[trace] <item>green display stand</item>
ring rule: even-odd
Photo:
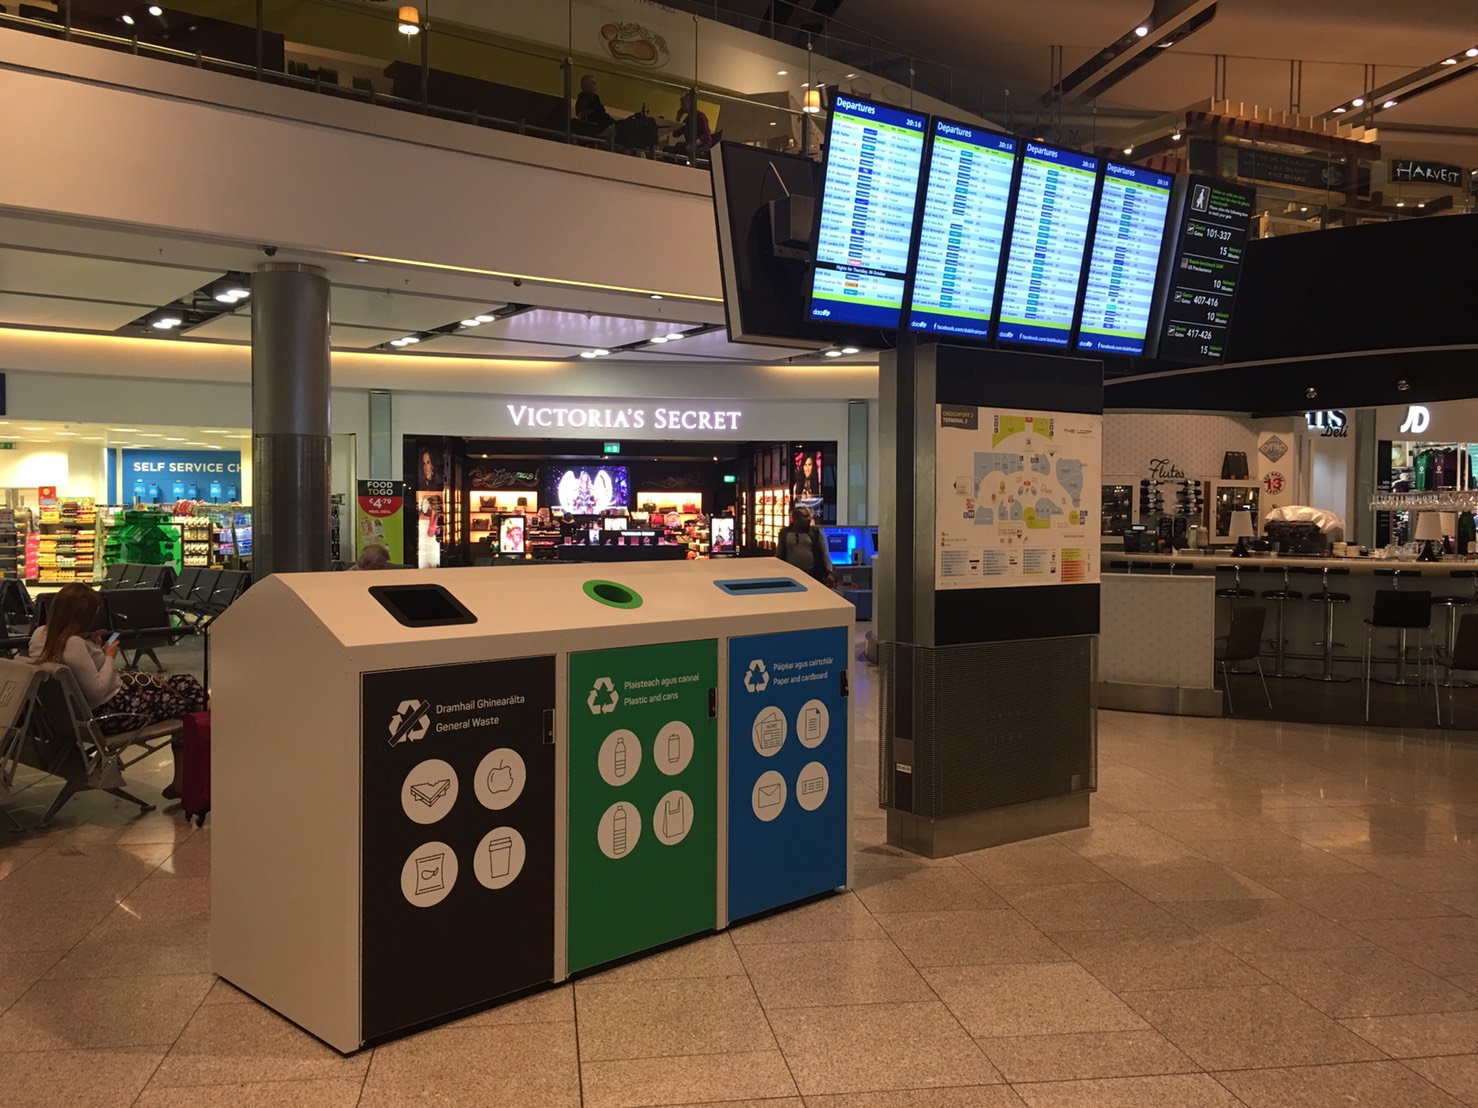
[[[104,564],[127,563],[153,565],[171,565],[178,571],[181,565],[182,541],[180,529],[173,523],[170,515],[164,511],[130,510],[121,513],[105,540],[104,551]]]
[[[570,654],[569,765],[568,968],[572,973],[716,927],[717,881],[717,642],[706,640]]]

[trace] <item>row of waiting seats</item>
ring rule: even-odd
[[[142,812],[152,811],[154,806],[127,792],[122,771],[170,743],[183,727],[180,720],[170,720],[106,736],[101,727],[108,718],[93,715],[72,672],[63,664],[34,665],[24,660],[0,658],[0,806],[13,799],[16,774],[21,765],[61,778],[62,788],[36,826],[45,828],[73,795],[85,790],[101,790],[138,805]],[[26,830],[8,811],[0,807],[0,825],[17,832]]]

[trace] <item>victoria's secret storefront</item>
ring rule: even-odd
[[[416,526],[406,537],[405,562],[424,566],[494,564],[550,559],[585,561],[651,560],[770,553],[794,503],[806,505],[820,524],[837,522],[837,443],[833,441],[748,441],[743,403],[703,402],[560,401],[507,402],[495,438],[414,433],[403,440],[406,484],[414,499]]]

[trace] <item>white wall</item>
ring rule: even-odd
[[[1257,432],[1254,421],[1220,414],[1198,414],[1167,412],[1115,412],[1106,413],[1104,423],[1103,474],[1112,476],[1147,475],[1153,459],[1167,460],[1192,479],[1218,478],[1222,470],[1223,456],[1226,451],[1243,451],[1252,463],[1257,445]]]
[[[1347,533],[1353,525],[1356,443],[1352,427],[1349,436],[1341,438],[1327,438],[1311,435],[1312,461],[1310,477],[1310,505],[1338,513],[1345,522]]]

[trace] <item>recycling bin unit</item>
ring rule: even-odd
[[[853,607],[777,560],[691,563],[281,575],[257,583],[213,627],[212,965],[217,973],[345,1053],[595,967],[849,884],[848,689]]]

